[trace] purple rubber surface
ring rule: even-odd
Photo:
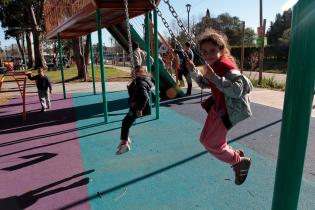
[[[87,191],[86,186],[90,180],[85,176],[94,171],[84,171],[82,164],[74,111],[73,99],[68,94],[68,99],[64,100],[62,95],[52,95],[52,109],[41,114],[38,97],[35,95],[26,97],[27,120],[23,121],[21,113],[22,109],[20,97],[14,98],[4,105],[0,106],[0,203],[1,209],[28,209],[37,210],[59,209],[68,204],[87,197]],[[89,203],[85,203],[75,209],[90,209]]]

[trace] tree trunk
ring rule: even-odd
[[[24,50],[25,47],[25,32],[23,32],[22,39],[22,46]]]
[[[28,68],[33,68],[34,66],[34,52],[32,42],[32,32],[26,32],[26,40],[27,44],[28,58],[28,64],[27,62]]]
[[[15,37],[16,39],[16,43],[17,41],[18,48],[20,52],[20,54],[22,58],[23,64],[25,64],[25,55],[24,50],[22,46],[20,40],[21,42],[21,36],[17,36]]]
[[[81,47],[80,39],[78,38],[74,39],[72,39],[72,43],[74,56],[74,60],[75,60],[78,72],[78,78],[80,79],[84,79],[85,66],[84,63],[84,58],[82,54]]]
[[[85,43],[84,54],[84,58],[86,70],[85,75],[85,81],[88,81],[89,75],[88,71],[88,67],[90,55],[90,47],[91,35],[89,35],[91,34],[87,35],[86,44]]]
[[[38,31],[33,31],[34,45],[35,63],[35,67],[33,68],[38,69],[40,67],[46,67],[46,62],[43,55],[43,50],[42,41],[40,39],[40,32]]]
[[[42,44],[40,28],[37,22],[33,6],[31,5],[30,4],[29,11],[30,18],[32,25],[32,29],[34,45],[35,63],[35,67],[33,68],[37,69],[40,67],[46,67],[46,63],[43,54],[43,48]]]

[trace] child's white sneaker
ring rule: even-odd
[[[128,142],[131,146],[132,141],[129,136],[128,138]]]
[[[129,151],[130,151],[131,148],[129,142],[125,143],[123,143],[121,142],[118,149],[116,153],[116,155],[120,155]]]
[[[118,150],[119,148],[123,143],[124,145],[124,141],[122,139],[117,147]],[[129,144],[129,147],[131,145],[132,141],[128,136],[128,140],[127,140]]]

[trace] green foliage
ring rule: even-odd
[[[279,82],[274,79],[274,77],[267,78],[263,77],[261,84],[259,84],[259,81],[255,79],[251,79],[251,81],[255,88],[256,87],[263,88],[274,89],[284,91],[285,89],[285,84]]]
[[[224,13],[216,17],[211,17],[209,13],[207,13],[207,15],[201,19],[201,21],[195,25],[193,29],[195,32],[197,36],[208,28],[212,28],[216,30],[220,31],[227,35],[227,36],[229,40],[229,44],[233,46],[235,45],[237,46],[241,45],[242,37],[242,22],[239,18],[235,16],[233,17],[228,14],[229,13]],[[253,42],[255,37],[255,32],[250,28],[245,28],[245,44],[248,45],[252,45]]]
[[[14,37],[22,32],[21,28],[23,28],[27,27],[27,17],[24,9],[23,8],[21,1],[7,1],[3,4],[0,4],[0,20],[2,28],[5,28],[5,38]]]
[[[290,36],[291,28],[289,28],[285,30],[284,31],[282,35],[278,40],[280,45],[287,46],[289,46]]]
[[[6,102],[10,100],[12,97],[10,96],[6,96],[2,95],[0,98],[0,105],[2,105],[6,104]]]
[[[6,38],[12,37],[16,37],[17,34],[20,34],[27,30],[31,30],[34,25],[31,21],[30,9],[31,7],[34,9],[35,15],[37,22],[37,26],[42,29],[44,24],[43,17],[42,6],[43,8],[43,0],[25,0],[21,1],[17,0],[2,0],[0,3],[0,20],[2,28],[4,28]]]
[[[291,24],[292,15],[292,11],[291,9],[286,11],[281,15],[282,14],[277,14],[276,17],[275,22],[271,22],[271,25],[267,32],[268,43],[271,45],[283,45],[288,46],[289,44],[289,40]]]
[[[284,73],[287,71],[287,67],[289,48],[288,46],[268,46],[264,48],[264,71],[272,70],[277,72],[280,73]],[[245,47],[244,50],[244,68],[247,69],[256,70],[254,69],[258,67],[258,59],[259,49],[255,47]],[[231,50],[231,54],[235,57],[238,62],[239,63],[240,63],[241,55],[241,47],[232,47]],[[255,56],[257,57],[256,62],[257,63],[253,65],[253,60]]]

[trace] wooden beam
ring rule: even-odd
[[[84,32],[74,33],[68,32],[64,32],[60,33],[60,38],[64,39],[68,39],[77,38],[88,34],[91,32],[86,31]]]
[[[70,38],[72,36],[73,38],[81,36],[96,31],[96,24],[90,24],[96,21],[90,18],[96,11],[96,7],[99,7],[102,11],[103,16],[102,27],[107,27],[121,22],[125,20],[124,1],[119,2],[115,1],[109,2],[99,2],[96,0],[94,0],[82,9],[75,15],[67,20],[62,24],[50,31],[46,35],[48,39],[56,39],[58,33],[60,33],[60,37],[64,39]],[[131,18],[142,15],[151,10],[154,9],[154,5],[151,4],[149,0],[144,1],[130,2],[128,6],[129,8],[129,17]],[[77,29],[81,25],[85,25],[87,29]],[[112,16],[116,16],[114,13],[121,12],[121,14],[117,14],[118,17],[111,18]]]
[[[114,19],[107,23],[107,25],[104,25],[104,27],[116,24],[121,22],[125,20],[127,18],[124,16],[119,16],[119,17]],[[130,19],[141,15],[144,14],[146,13],[140,13],[142,14],[136,13],[129,13],[129,17]]]
[[[96,9],[97,7],[97,2],[94,0],[91,1],[91,2]]]
[[[128,5],[128,9],[130,10],[137,9],[146,10],[150,10],[154,9],[154,5],[151,4],[149,0],[143,1],[144,0],[140,1],[134,2],[129,2]],[[101,8],[115,9],[120,10],[124,10],[125,6],[123,1],[119,2],[115,1],[111,2],[101,2],[97,3],[98,7]]]

